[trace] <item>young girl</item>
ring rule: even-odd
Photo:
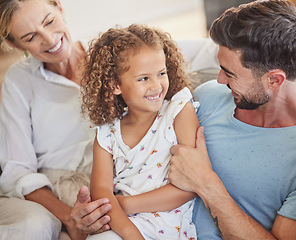
[[[97,126],[97,136],[94,143],[94,156],[91,180],[91,196],[93,200],[105,197],[109,198],[112,208],[109,214],[111,218],[110,225],[113,230],[87,237],[91,239],[196,239],[195,228],[191,221],[194,194],[180,190],[168,182],[168,176],[170,157],[170,148],[177,143],[194,146],[196,129],[199,125],[194,106],[190,101],[192,97],[188,87],[189,83],[185,75],[183,68],[184,63],[182,55],[168,34],[140,25],[135,25],[122,29],[110,29],[97,40],[92,43],[86,63],[82,86],[83,98],[82,110],[89,115],[91,121]]]

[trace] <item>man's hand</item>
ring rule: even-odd
[[[203,131],[204,129],[203,127],[199,127],[197,131],[196,144],[195,148],[187,146],[180,145],[176,145],[171,148],[171,153],[172,153],[170,170],[169,174],[169,178],[172,184],[186,191],[194,192],[198,194],[200,193],[199,191],[203,186],[203,181],[206,181],[208,174],[214,173],[208,155]],[[205,178],[202,177],[205,176]]]
[[[111,209],[111,204],[109,204],[109,200],[105,198],[103,199],[99,199],[95,201],[91,202],[90,193],[89,195],[89,190],[86,186],[82,186],[77,196],[77,201],[76,201],[72,210],[71,216],[76,223],[76,227],[80,230],[88,234],[94,234],[102,232],[110,229],[110,226],[108,224],[110,220],[110,216],[106,215]]]

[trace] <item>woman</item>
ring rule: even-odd
[[[67,27],[64,22],[64,12],[59,0],[0,0],[0,36],[13,46],[30,54],[32,56],[20,61],[10,68],[5,77],[2,87],[2,101],[0,107],[0,161],[3,172],[0,178],[0,188],[5,196],[10,198],[0,197],[0,228],[1,236],[5,239],[58,239],[62,225],[72,239],[80,239],[85,236],[76,229],[74,220],[70,216],[71,210],[80,186],[88,183],[92,157],[92,143],[94,134],[88,123],[80,117],[80,103],[79,98],[80,88],[78,80],[79,63],[85,54],[85,50],[80,42],[73,42]],[[109,210],[110,206],[106,205],[101,213]]]

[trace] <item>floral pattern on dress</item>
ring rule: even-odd
[[[173,125],[175,117],[182,110],[186,103],[192,101],[192,96],[189,90],[186,88],[174,95],[170,101],[165,100],[161,109],[158,113],[155,120],[145,136],[134,148],[129,148],[123,141],[120,130],[120,120],[116,120],[113,124],[107,124],[98,129],[97,139],[101,146],[113,155],[114,163],[114,191],[125,196],[141,194],[163,186],[169,183],[168,174],[171,155],[170,148],[177,143],[177,140]],[[196,239],[195,227],[191,220],[193,208],[193,200],[177,208],[166,212],[141,213],[130,216],[130,218],[141,232],[153,239]],[[193,103],[197,107],[199,103]]]

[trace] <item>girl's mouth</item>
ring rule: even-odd
[[[159,93],[159,94],[151,96],[145,96],[146,99],[156,101],[160,99],[161,97],[161,93]]]

